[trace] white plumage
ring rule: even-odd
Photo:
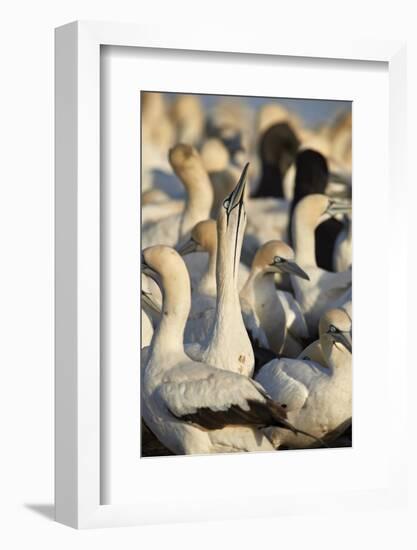
[[[206,220],[198,223],[192,230],[190,239],[177,249],[184,259],[190,274],[192,290],[192,305],[185,332],[185,342],[190,343],[206,342],[215,320],[217,297],[216,270],[217,262],[217,228],[215,220]],[[237,286],[240,290],[249,275],[249,269],[244,265],[239,262]],[[219,280],[224,279],[225,274],[219,273]],[[229,239],[233,239],[233,233],[229,232]]]
[[[308,279],[308,275],[294,262],[294,252],[289,246],[280,241],[274,240],[266,243],[258,250],[253,261],[250,275],[240,294],[241,307],[245,325],[252,337],[261,347],[269,348],[277,355],[284,354],[294,358],[303,348],[300,340],[307,336],[307,328],[300,308],[292,296],[286,292],[276,290],[274,278],[275,274],[292,273],[296,276]]]
[[[145,422],[163,444],[176,454],[273,450],[272,444],[259,428],[264,427],[267,418],[276,424],[290,428],[278,406],[271,401],[261,387],[247,377],[193,361],[183,352],[182,335],[190,306],[190,284],[185,265],[178,253],[168,247],[156,246],[145,250],[143,254],[143,267],[150,272],[157,273],[164,290],[163,315],[156,331],[150,348],[142,350],[141,389],[142,411]]]
[[[262,367],[255,378],[275,401],[279,401],[288,413],[288,418],[298,429],[306,431],[319,438],[334,439],[348,426],[352,415],[352,390],[351,381],[352,371],[351,348],[351,318],[345,311],[335,309],[327,312],[320,321],[320,341],[326,367],[309,360],[285,359],[274,360]],[[269,434],[275,445],[286,445],[292,447],[306,447],[313,443],[308,437],[303,435],[295,437],[278,429],[272,429]]]
[[[252,375],[254,367],[254,353],[242,318],[237,283],[237,277],[243,238],[246,224],[246,216],[244,204],[244,193],[246,182],[247,167],[246,166],[234,191],[225,200],[217,218],[217,235],[216,288],[216,307],[210,331],[207,335],[203,334],[200,341],[187,349],[187,353],[194,359],[227,370],[248,376]]]
[[[287,241],[290,203],[294,193],[295,172],[294,159],[299,142],[324,154],[331,173],[325,193],[345,194],[344,176],[351,173],[349,150],[352,123],[342,117],[334,125],[324,124],[318,131],[304,128],[302,121],[275,102],[258,111],[260,134],[256,135],[253,113],[236,107],[235,99],[205,115],[200,97],[194,95],[149,93],[141,93],[142,118],[141,239],[143,254],[141,329],[141,407],[143,421],[163,445],[175,454],[196,454],[251,451],[272,451],[278,448],[306,448],[335,439],[351,422],[351,224],[340,234],[333,251],[335,274],[318,268],[315,256],[315,229],[323,220],[349,212],[350,204],[321,195],[310,195],[300,200],[293,214],[292,234],[293,250],[281,241]],[[305,156],[304,192],[313,193],[315,188],[315,166],[311,157]],[[250,196],[247,160],[251,162],[250,180],[256,183],[263,167],[258,199]],[[149,456],[152,433],[144,433],[142,453]],[[285,199],[275,198],[283,185]],[[271,131],[271,122],[286,122]],[[333,179],[335,169],[342,177]],[[254,381],[255,353],[257,374]],[[319,332],[319,340],[311,341]]]

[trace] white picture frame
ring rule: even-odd
[[[56,195],[55,199],[56,293],[56,440],[56,521],[78,528],[115,526],[176,521],[245,517],[305,512],[313,505],[316,512],[329,506],[356,509],[368,506],[391,506],[405,499],[406,483],[402,454],[405,383],[405,348],[396,354],[396,399],[402,404],[394,409],[390,407],[390,424],[398,430],[398,444],[395,449],[381,449],[382,453],[389,453],[387,481],[383,488],[333,494],[307,492],[287,497],[284,503],[268,503],[266,510],[260,511],[231,496],[227,510],[218,503],[210,502],[189,514],[186,507],[176,501],[176,495],[167,494],[165,503],[152,503],[152,494],[147,507],[130,504],[101,504],[101,465],[100,338],[100,50],[102,45],[213,52],[214,56],[226,53],[293,57],[306,59],[321,58],[338,60],[375,61],[388,63],[389,79],[389,117],[390,203],[393,214],[393,240],[403,243],[396,251],[396,277],[405,279],[406,233],[402,212],[405,189],[404,165],[405,137],[405,45],[399,42],[375,41],[351,42],[342,40],[335,42],[298,40],[291,44],[270,36],[252,36],[241,30],[213,35],[210,29],[195,28],[186,36],[178,35],[169,27],[152,27],[107,23],[75,22],[56,29]],[[398,301],[389,300],[389,314],[395,316],[405,315],[405,287]]]

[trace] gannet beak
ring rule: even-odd
[[[307,273],[296,263],[292,261],[288,260],[284,260],[279,263],[280,264],[275,264],[278,269],[280,271],[292,274],[306,280],[310,280],[310,279]]]
[[[350,332],[344,331],[337,331],[339,332],[331,333],[331,335],[333,340],[341,344],[351,353],[352,353],[352,337]]]
[[[146,305],[153,311],[158,314],[160,314],[161,310],[158,304],[155,302],[151,293],[147,293],[146,291],[142,290],[141,292],[141,296],[142,302]]]
[[[198,251],[198,243],[192,238],[189,239],[189,240],[179,245],[176,249],[178,253],[182,256],[184,256]]]
[[[326,213],[333,217],[339,214],[346,214],[352,212],[352,203],[350,199],[331,199],[329,205],[326,210]]]
[[[235,188],[229,196],[223,201],[223,205],[226,210],[228,216],[234,208],[240,204],[243,204],[243,200],[246,183],[247,178],[247,174],[249,163],[246,163],[238,182]]]

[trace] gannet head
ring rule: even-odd
[[[352,207],[351,200],[347,199],[342,199],[330,198],[322,194],[311,194],[304,197],[297,205],[294,212],[296,223],[299,219],[307,222],[311,225],[315,227],[327,220],[338,215],[351,212]]]
[[[322,344],[323,350],[330,350],[334,345],[340,351],[346,350],[352,354],[352,321],[351,317],[346,309],[332,309],[323,314],[320,320],[319,327],[320,340]]]
[[[205,220],[196,224],[192,230],[191,233],[190,239],[177,248],[178,253],[182,256],[195,252],[207,252],[210,254],[215,253],[217,248],[217,238],[216,221],[209,219],[211,220]]]
[[[155,280],[159,285],[160,281],[164,287],[168,280],[174,283],[184,277],[188,278],[188,272],[183,260],[176,250],[168,246],[162,245],[157,245],[146,248],[142,251],[141,264],[141,269],[143,273]]]
[[[240,261],[240,256],[244,233],[246,226],[246,213],[244,205],[245,195],[245,190],[249,163],[247,163],[244,168],[241,174],[238,182],[233,190],[223,201],[218,213],[217,222],[218,256],[224,253],[234,267],[234,273],[236,273],[236,268]]]
[[[295,275],[304,279],[309,280],[309,277],[306,272],[299,267],[294,260],[294,252],[292,248],[283,242],[278,240],[273,240],[266,243],[259,248],[254,258],[252,265],[252,270],[258,270],[265,274],[268,273],[289,273]]]
[[[228,231],[230,227],[238,226],[236,230],[238,229],[239,225],[246,216],[244,205],[245,190],[249,163],[247,163],[244,168],[241,174],[238,182],[233,190],[223,201],[222,208],[220,208],[217,222],[217,226],[220,232],[224,232]]]
[[[191,169],[199,162],[200,158],[198,153],[196,149],[192,146],[187,144],[179,143],[170,149],[168,155],[169,161],[172,167],[175,172],[184,170]]]
[[[286,122],[281,122],[269,127],[262,136],[260,144],[260,154],[263,162],[269,165],[279,168],[281,175],[283,176],[296,157],[299,146],[299,141],[291,126]]]
[[[241,174],[239,179],[235,187],[231,193],[224,199],[223,204],[223,208],[226,213],[226,217],[230,217],[234,209],[240,206],[243,206],[243,203],[247,178],[247,174],[249,167],[249,163],[246,163]]]
[[[204,179],[204,183],[209,182],[207,173],[204,167],[199,153],[193,146],[186,144],[180,143],[171,148],[168,155],[169,161],[175,173],[181,180],[188,192],[193,189],[200,189]],[[207,186],[211,189],[211,185]]]

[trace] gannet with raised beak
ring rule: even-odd
[[[299,433],[286,419],[286,414],[279,404],[270,399],[259,384],[247,377],[200,362],[194,361],[184,353],[183,332],[190,308],[190,282],[186,267],[181,257],[174,249],[164,246],[154,246],[143,251],[142,270],[150,276],[156,276],[163,289],[163,313],[159,324],[154,333],[150,347],[143,350],[141,374],[141,405],[144,421],[161,442],[175,454],[201,454],[225,452],[258,451],[271,451],[274,447],[264,434],[263,427],[276,426]],[[230,223],[235,201],[232,196],[227,216]],[[231,333],[225,333],[226,340]]]
[[[240,178],[234,190],[224,201],[217,218],[217,250],[216,273],[216,308],[211,328],[204,341],[186,346],[187,353],[196,360],[202,361],[217,367],[248,376],[253,375],[254,363],[254,357],[252,347],[242,317],[237,283],[241,251],[246,222],[246,216],[244,204],[244,197],[248,167],[248,163],[243,170]]]
[[[260,245],[269,240],[286,236],[288,222],[289,202],[272,197],[252,198],[248,196],[248,185],[246,188],[245,207],[247,214],[247,225],[242,254],[242,259],[246,264],[250,265],[256,251]],[[220,139],[212,138],[204,143],[201,153],[203,162],[210,176],[214,192],[214,199],[212,213],[213,217],[216,217],[225,197],[233,190],[236,182],[236,173],[240,174],[242,167],[238,162],[232,162],[229,151]],[[252,172],[248,175],[253,177]]]
[[[253,261],[249,278],[240,293],[241,306],[246,328],[250,332],[252,339],[262,347],[269,348],[277,355],[283,355],[294,358],[303,348],[301,340],[308,337],[308,330],[301,310],[291,294],[276,290],[274,278],[276,273],[289,273],[308,281],[308,274],[294,262],[294,251],[287,245],[281,241],[274,240],[264,244],[257,252]]]
[[[333,309],[328,311],[321,317],[319,330],[321,348],[326,363],[326,367],[309,360],[291,359],[276,359],[262,367],[255,378],[273,399],[279,402],[288,414],[288,419],[299,428],[327,442],[336,438],[350,425],[352,414],[352,355],[351,318],[345,310]],[[316,444],[304,436],[293,437],[280,430],[271,429],[269,435],[277,447],[283,445],[292,448],[303,448]]]
[[[305,197],[298,203],[294,213],[292,228],[292,233],[295,252],[295,258],[300,267],[309,274],[310,282],[291,275],[291,281],[296,298],[305,316],[310,336],[314,336],[317,332],[320,317],[326,310],[341,306],[351,300],[351,270],[335,273],[324,270],[317,266],[315,251],[315,229],[322,222],[336,215],[351,211],[351,201],[331,199],[325,195],[313,194]]]
[[[175,173],[185,187],[186,193],[185,207],[182,213],[166,217],[157,223],[144,226],[142,232],[142,249],[155,244],[165,244],[174,246],[179,242],[188,237],[193,226],[200,221],[209,218],[213,199],[213,190],[207,173],[203,165],[199,154],[196,149],[191,146],[183,144],[178,144],[169,151],[169,161]]]

